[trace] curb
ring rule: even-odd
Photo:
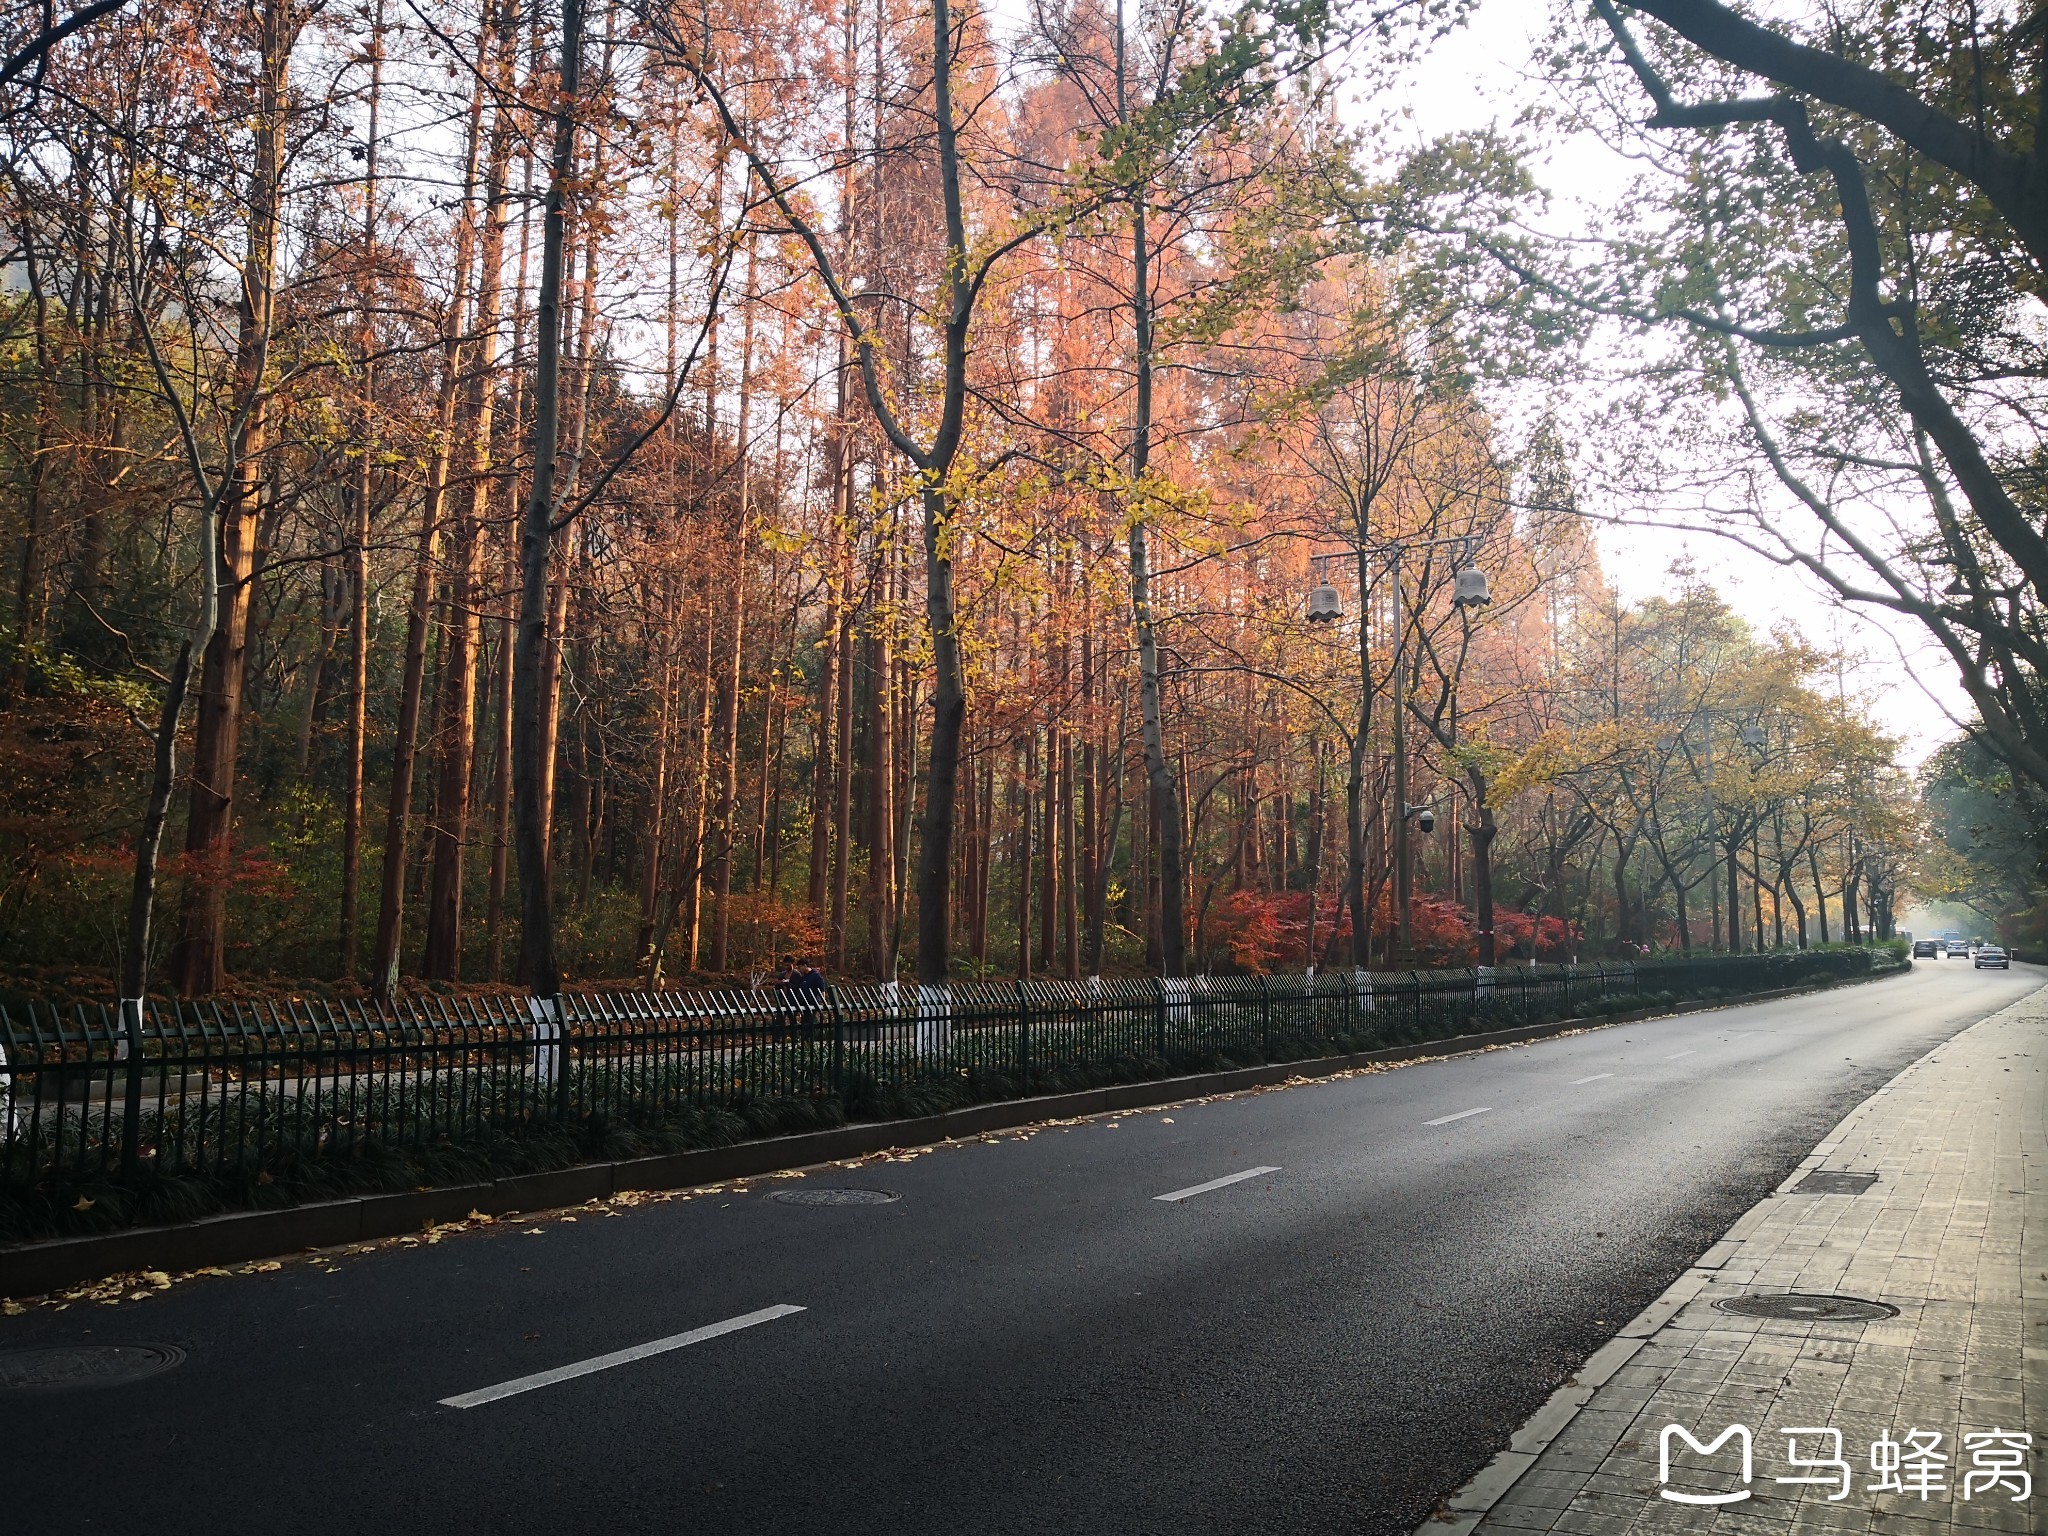
[[[1761,1220],[1769,1202],[1787,1194],[1808,1173],[1823,1166],[1840,1145],[1841,1133],[1902,1079],[1969,1030],[2007,1010],[1999,1009],[1916,1057],[1837,1122],[1772,1192],[1744,1213],[1640,1313],[1599,1349],[1516,1430],[1507,1449],[1495,1455],[1472,1479],[1442,1501],[1443,1513],[1423,1520],[1413,1536],[1471,1536],[1495,1506],[1566,1429],[1606,1382],[1715,1279]]]
[[[801,1168],[884,1151],[920,1147],[1048,1121],[1129,1111],[1292,1082],[1323,1079],[1361,1068],[1454,1056],[1586,1030],[1775,1000],[1906,973],[1902,971],[1595,1018],[1576,1018],[1428,1041],[1372,1051],[973,1105],[924,1118],[864,1123],[685,1152],[571,1167],[462,1185],[354,1197],[271,1210],[232,1212],[169,1226],[141,1227],[0,1248],[0,1297],[32,1296],[126,1271],[189,1270],[416,1232],[431,1224],[461,1220],[473,1211],[492,1216],[576,1205],[626,1191],[682,1188]]]

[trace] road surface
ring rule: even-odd
[[[164,1343],[186,1351],[182,1365],[143,1380],[86,1390],[0,1391],[6,1528],[27,1531],[918,1533],[1156,1531],[1405,1533],[1478,1468],[1567,1375],[1785,1176],[1846,1111],[1920,1053],[2045,979],[1937,960],[1896,981],[1634,1025],[1339,1080],[1023,1133],[573,1221],[515,1222],[421,1246],[186,1283],[142,1303],[37,1310],[0,1321],[0,1348]],[[770,1196],[831,1186],[889,1192],[888,1203],[801,1207]]]

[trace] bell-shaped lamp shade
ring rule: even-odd
[[[1332,623],[1342,618],[1344,611],[1342,600],[1337,588],[1326,583],[1314,587],[1309,594],[1306,612],[1306,619],[1312,623]]]
[[[1453,602],[1458,606],[1478,606],[1490,604],[1491,600],[1489,580],[1485,573],[1475,568],[1467,568],[1457,572]]]

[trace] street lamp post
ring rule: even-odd
[[[1385,559],[1392,589],[1394,654],[1390,685],[1392,713],[1393,797],[1398,811],[1393,824],[1394,901],[1396,912],[1398,957],[1404,960],[1412,958],[1412,879],[1409,822],[1413,818],[1425,835],[1433,829],[1434,816],[1430,806],[1409,804],[1405,719],[1408,665],[1401,571],[1402,558],[1411,550],[1449,546],[1459,547],[1463,559],[1456,575],[1453,603],[1461,608],[1491,603],[1489,579],[1471,563],[1477,536],[1387,541],[1370,552]],[[1335,622],[1343,613],[1341,597],[1327,579],[1327,561],[1346,557],[1364,562],[1368,551],[1356,549],[1335,555],[1317,557],[1319,584],[1311,591],[1306,616],[1310,622]],[[1354,924],[1367,925],[1367,913],[1354,913]]]

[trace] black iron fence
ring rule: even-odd
[[[1561,967],[1314,976],[844,987],[811,994],[774,989],[572,994],[553,999],[413,997],[389,1007],[327,1001],[158,1003],[0,1009],[0,1237],[164,1215],[167,1186],[201,1187],[201,1208],[253,1203],[719,1142],[847,1120],[929,1112],[962,1103],[1394,1046],[1680,998],[1748,993],[1809,980],[1853,977],[1897,962],[1888,950],[1852,948]]]

